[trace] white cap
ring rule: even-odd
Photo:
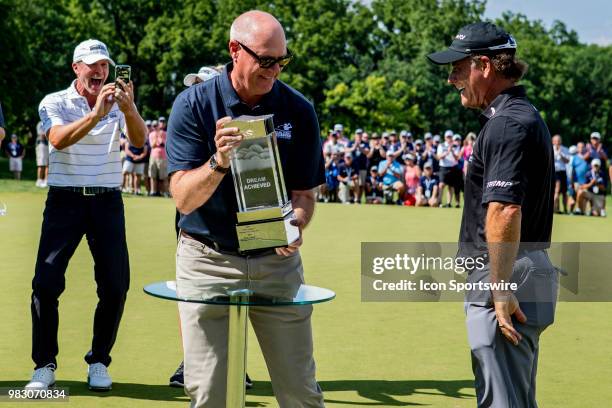
[[[596,158],[591,161],[591,166],[593,166],[597,165],[601,167],[601,160],[597,158]]]
[[[599,132],[592,132],[590,136],[590,138],[595,138],[599,140],[601,139],[601,136]]]
[[[334,127],[334,131],[338,131],[342,132],[343,130],[343,125],[341,124],[335,124]]]
[[[437,134],[433,136],[433,141],[436,142],[440,142],[441,139],[439,135],[438,136]]]
[[[454,134],[453,136],[453,140],[456,141],[461,141],[462,139],[461,135],[459,134]]]
[[[86,64],[93,64],[104,59],[108,60],[111,65],[115,65],[114,61],[110,57],[107,47],[103,42],[94,39],[90,39],[80,43],[80,44],[76,46],[73,56],[73,63],[82,61]]]
[[[444,132],[444,136],[445,138],[449,136],[452,137],[454,135],[453,131],[449,129]]]
[[[196,82],[196,78],[199,78],[203,82],[213,78],[218,75],[220,75],[219,71],[212,67],[203,66],[199,69],[198,73],[191,73],[186,75],[183,82],[186,87],[192,86]]]
[[[577,153],[577,146],[573,145],[569,147],[569,152],[572,156],[573,155]]]

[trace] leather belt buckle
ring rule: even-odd
[[[83,196],[94,196],[97,194],[93,193],[88,193],[87,191],[87,187],[84,186],[82,189],[82,192]]]

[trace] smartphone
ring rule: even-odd
[[[131,66],[129,65],[116,65],[115,68],[115,79],[116,85],[120,87],[123,91],[123,87],[116,80],[120,78],[125,84],[128,84],[130,80],[131,76]]]

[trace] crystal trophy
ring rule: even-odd
[[[243,136],[242,142],[230,155],[232,173],[239,210],[237,217],[238,222],[236,227],[240,251],[246,251],[287,246],[299,238],[299,228],[289,222],[295,218],[291,203],[288,198],[283,176],[272,115],[257,116],[240,116],[225,124],[224,127],[237,127]]]

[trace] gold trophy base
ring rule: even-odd
[[[239,244],[239,248],[241,252],[261,249],[281,247],[289,245],[298,239],[300,234],[298,227],[291,224],[290,221],[294,218],[293,210],[283,215],[281,208],[270,208],[261,210],[238,213],[238,223],[236,227]],[[277,217],[271,219],[271,215],[276,215]]]

